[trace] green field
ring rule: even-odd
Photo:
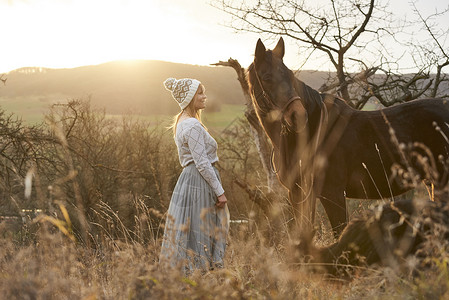
[[[222,105],[221,110],[217,112],[209,112],[205,111],[203,115],[203,120],[206,126],[212,128],[216,130],[221,130],[225,128],[230,124],[237,118],[244,117],[244,112],[247,106],[243,105]]]
[[[9,114],[13,114],[24,121],[25,123],[30,125],[39,123],[44,121],[44,116],[49,112],[51,104],[45,100],[39,97],[20,97],[10,98],[0,97],[0,108]]]
[[[202,115],[202,119],[205,125],[210,129],[214,131],[221,131],[231,124],[236,118],[244,117],[245,105],[241,105],[223,104],[219,111],[215,111],[211,112],[205,110]],[[153,124],[162,124],[168,127],[171,123],[175,115],[165,114],[159,114],[157,115],[127,115],[127,116],[140,120],[149,122]],[[111,118],[121,119],[125,115],[106,115]]]
[[[44,99],[39,97],[13,98],[5,99],[4,97],[0,97],[0,108],[7,112],[15,115],[29,125],[37,124],[43,122],[53,103],[62,103],[67,101],[58,101],[59,97],[55,96],[50,99],[48,97]],[[210,112],[206,110],[202,115],[205,125],[213,130],[220,131],[225,128],[237,118],[244,116],[245,105],[222,104],[219,111]],[[144,121],[148,121],[152,123],[161,123],[169,125],[175,115],[165,114],[158,114],[156,115],[127,115],[129,116]],[[107,114],[107,117],[121,119],[125,115]]]

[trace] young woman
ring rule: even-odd
[[[179,104],[181,111],[176,117],[173,125],[174,137],[178,150],[179,159],[183,170],[174,189],[169,207],[165,228],[160,258],[161,262],[167,261],[173,266],[180,266],[187,275],[195,269],[207,270],[223,266],[223,259],[226,246],[226,237],[228,229],[228,216],[227,201],[218,172],[214,165],[218,160],[216,142],[209,133],[201,121],[201,110],[206,107],[206,101],[205,88],[198,80],[186,78],[177,80],[169,77],[164,83],[165,88],[171,92],[173,97]]]

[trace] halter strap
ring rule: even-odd
[[[254,70],[256,77],[257,80],[262,91],[262,95],[265,99],[273,104],[275,103],[270,99],[268,94],[266,92],[263,86],[259,76],[257,72],[257,69],[255,61],[254,62]]]
[[[254,61],[254,70],[256,78],[262,91],[262,96],[269,102],[276,107],[278,107],[265,90],[258,74],[257,71],[256,63]],[[294,97],[290,98],[286,105],[281,109],[282,115],[284,112],[291,103],[297,100],[301,100],[302,99],[298,96],[292,96]],[[259,109],[261,109],[259,104],[257,102],[257,104],[259,107]],[[258,98],[256,97],[258,96],[254,95],[255,98]]]
[[[257,71],[256,63],[254,61],[254,69],[255,75],[261,90],[262,90],[262,95],[265,99],[265,100],[269,102],[274,106],[279,108],[271,98],[265,90],[258,74]],[[301,98],[298,96],[292,96],[288,101],[282,108],[281,111],[281,115],[283,116],[285,112],[285,111],[289,106],[289,105],[295,101],[299,100],[300,102]],[[272,150],[270,162],[271,172],[275,174],[276,174],[280,171],[275,169],[274,160],[274,147],[273,145]],[[254,96],[256,99],[255,104],[257,105],[259,110],[263,111],[263,109],[262,109],[257,101],[257,97],[254,92]],[[286,127],[285,126],[281,119],[282,127]],[[281,129],[281,134],[282,132],[285,129]]]

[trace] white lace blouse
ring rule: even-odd
[[[212,164],[218,161],[217,150],[218,146],[214,138],[210,135],[196,118],[188,118],[178,123],[177,125],[175,141],[178,149],[178,153],[181,166],[184,167],[193,162],[203,178],[207,181],[214,191],[217,196],[223,195],[224,190],[216,174]]]

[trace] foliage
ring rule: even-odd
[[[374,267],[362,269],[346,282],[332,280],[310,271],[310,265],[300,259],[292,246],[296,241],[295,235],[287,235],[285,225],[289,217],[283,213],[283,207],[270,203],[268,216],[235,181],[239,179],[258,187],[263,195],[264,175],[252,141],[249,137],[249,123],[239,118],[220,134],[216,134],[220,153],[220,173],[228,195],[232,219],[240,219],[242,223],[232,222],[225,269],[205,272],[197,272],[186,278],[175,270],[160,265],[158,261],[161,233],[170,195],[180,171],[177,155],[170,131],[162,123],[152,124],[125,117],[121,120],[107,118],[103,112],[93,110],[88,101],[73,100],[63,105],[54,106],[47,118],[48,123],[39,127],[28,127],[4,115],[0,117],[3,123],[1,145],[11,147],[4,155],[12,158],[5,161],[0,173],[3,177],[6,169],[14,180],[6,181],[0,188],[4,196],[4,208],[8,199],[15,199],[15,213],[24,215],[25,223],[18,227],[5,220],[0,223],[0,293],[9,299],[86,299],[107,299],[190,298],[194,299],[215,298],[243,299],[342,298],[389,298],[444,297],[447,292],[447,259],[444,251],[437,252],[438,242],[433,249],[428,269],[412,274],[398,274],[388,268]],[[323,227],[320,243],[330,243],[331,234]],[[27,216],[21,209],[41,208],[43,213]],[[23,166],[18,168],[18,158],[24,159]],[[33,148],[22,147],[32,142]],[[406,263],[413,266],[413,257]],[[268,200],[274,200],[272,196],[266,194]],[[434,278],[430,282],[423,278]]]

